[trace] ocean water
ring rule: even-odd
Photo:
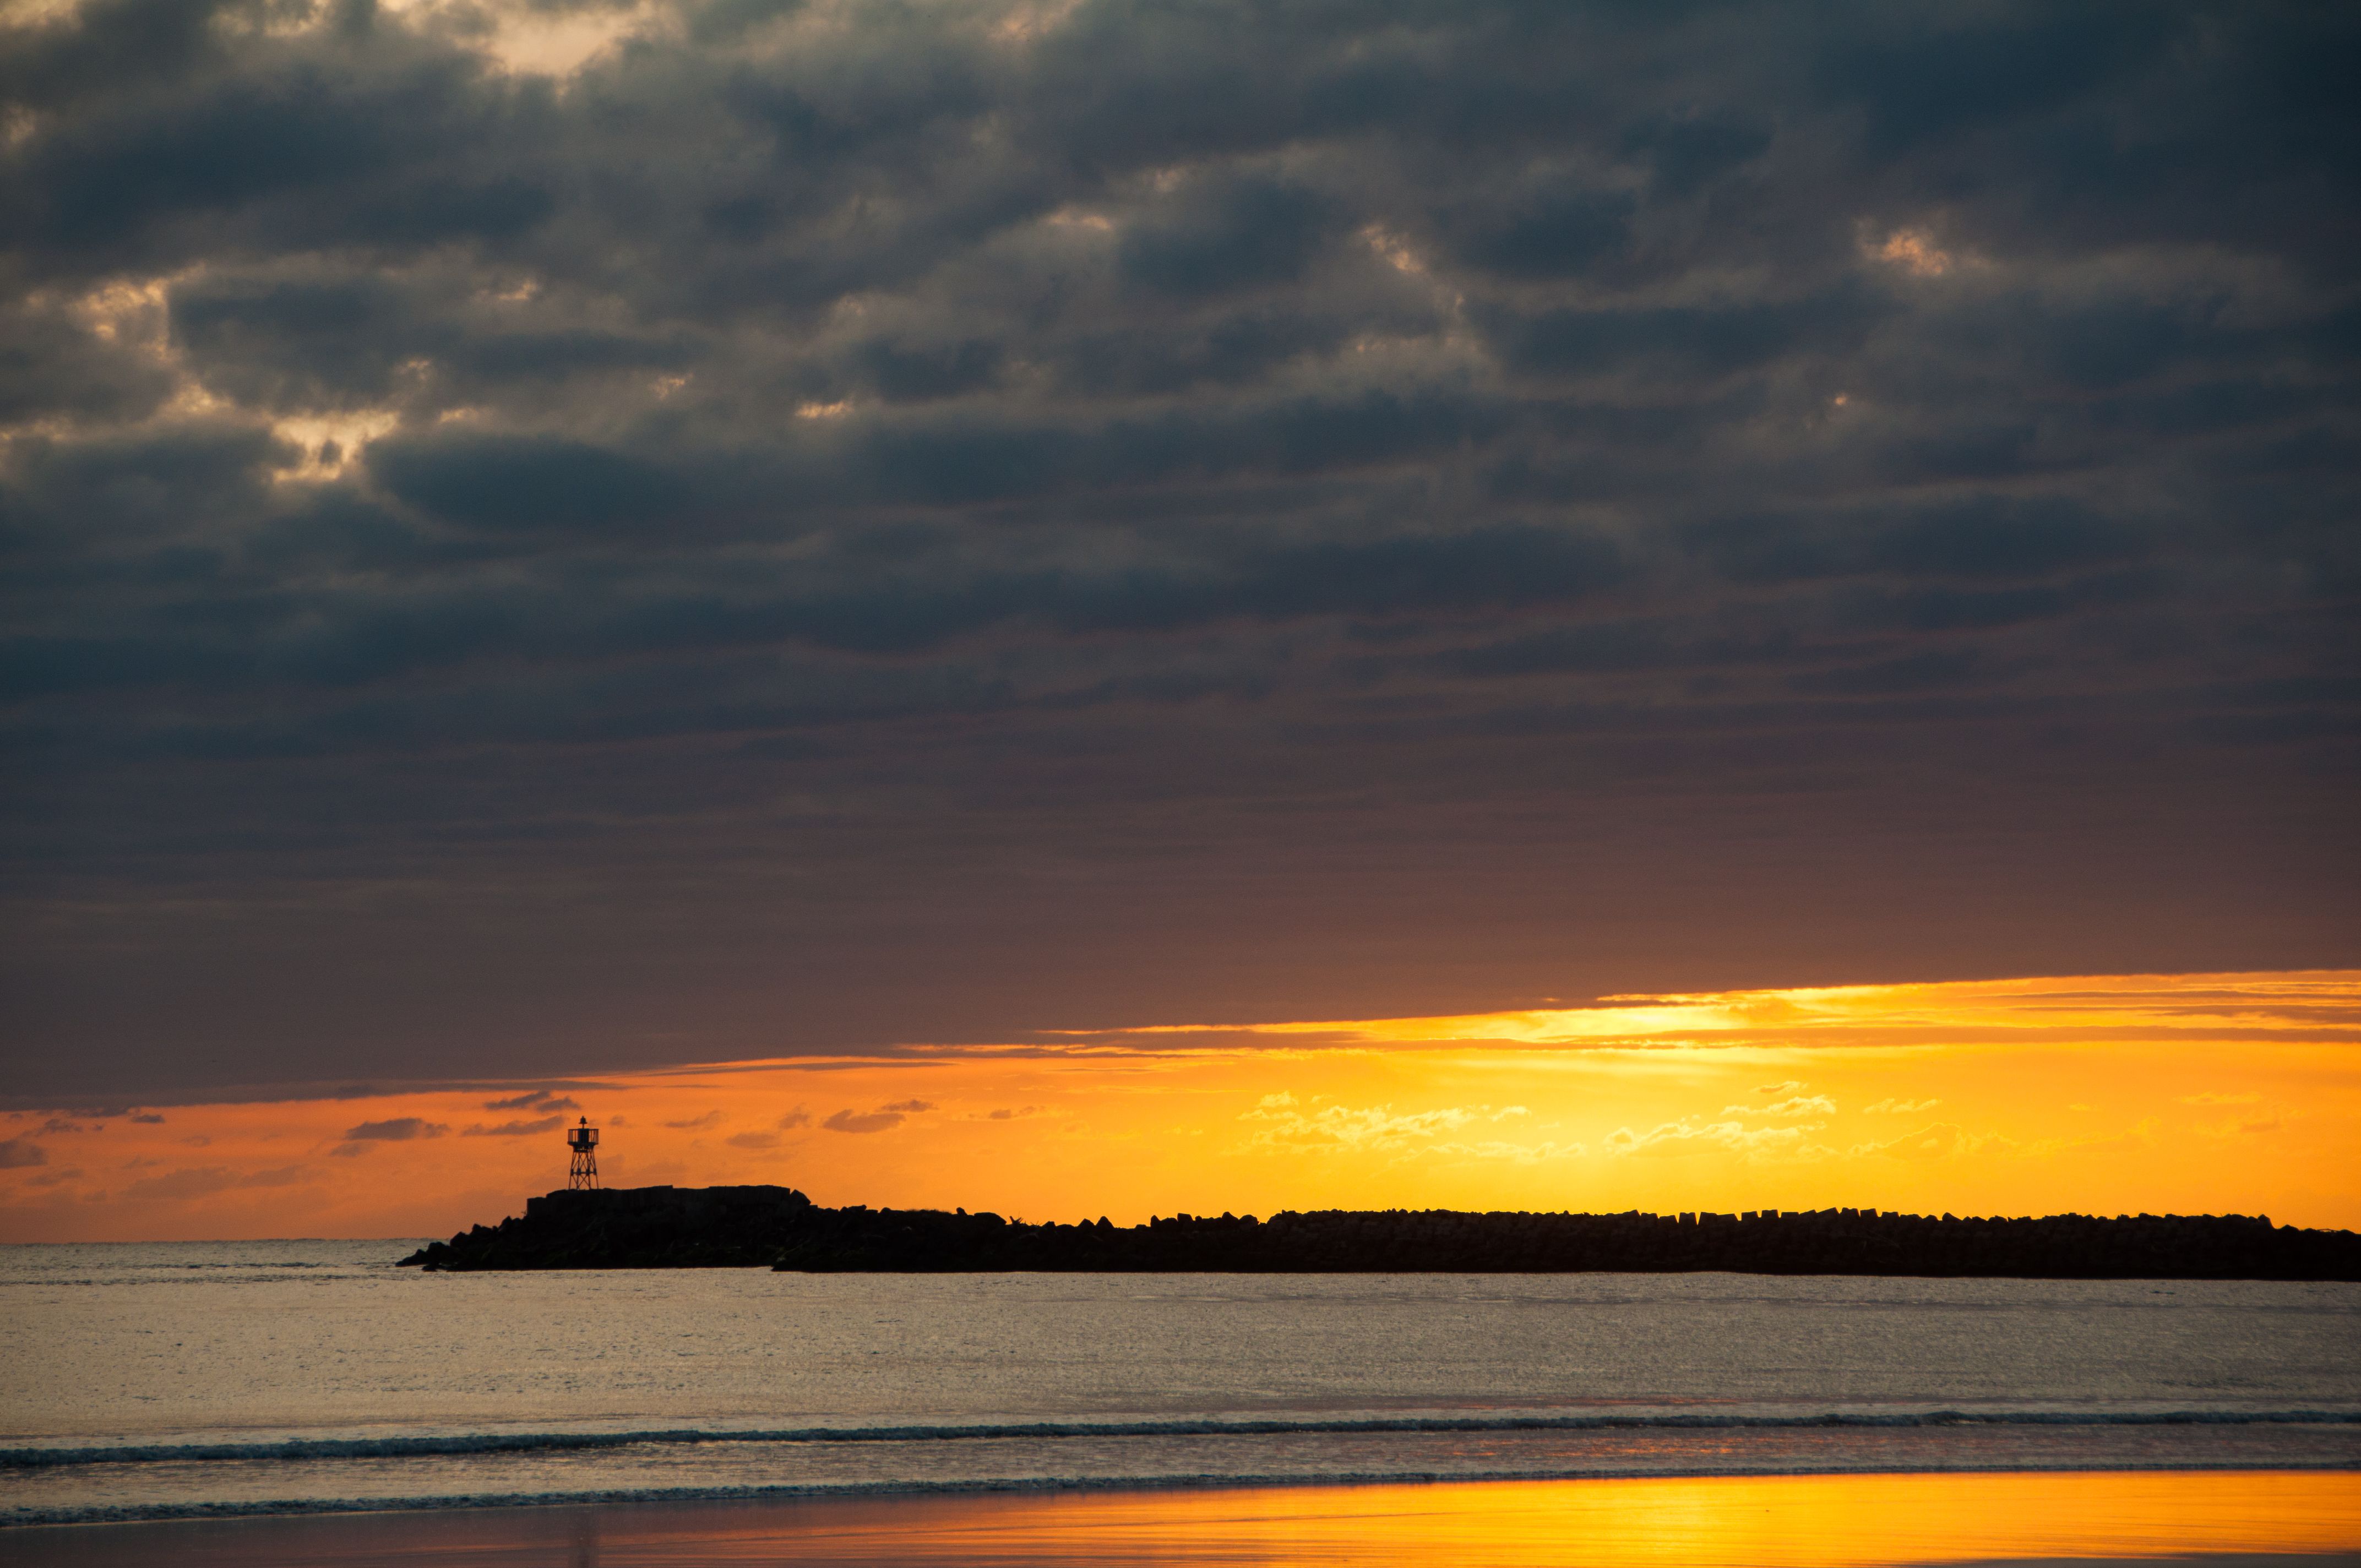
[[[16,1524],[533,1502],[1450,1478],[2195,1468],[2361,1469],[2361,1286],[2255,1282],[1949,1280],[1696,1275],[1459,1276],[805,1276],[754,1269],[435,1276],[391,1266],[413,1242],[288,1242],[0,1247],[0,1522]]]

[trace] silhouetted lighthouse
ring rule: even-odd
[[[576,1128],[567,1130],[566,1138],[571,1154],[568,1190],[596,1190],[598,1185],[598,1168],[595,1150],[599,1139],[598,1130],[588,1125],[586,1115]]]

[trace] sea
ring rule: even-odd
[[[1787,1277],[1733,1275],[810,1275],[735,1270],[430,1274],[394,1266],[415,1241],[288,1241],[0,1247],[0,1525],[592,1502],[1443,1480],[2054,1470],[2361,1469],[2361,1285],[2328,1283]]]

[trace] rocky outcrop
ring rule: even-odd
[[[527,1200],[525,1214],[489,1227],[480,1224],[401,1260],[430,1269],[517,1269],[767,1266],[802,1234],[806,1219],[818,1212],[803,1193],[772,1185],[697,1189],[662,1187],[581,1191],[563,1190]]]
[[[2361,1235],[2273,1225],[2267,1218],[2059,1215],[2037,1219],[1932,1218],[1864,1210],[1664,1215],[1385,1211],[1285,1212],[1270,1218],[1177,1215],[1123,1229],[1104,1220],[1078,1224],[1028,1224],[965,1211],[824,1209],[789,1188],[654,1188],[552,1193],[528,1201],[525,1214],[434,1243],[401,1261],[434,1270],[757,1266],[819,1272],[1109,1271],[1114,1272],[1731,1272],[1954,1277],[2361,1279]]]

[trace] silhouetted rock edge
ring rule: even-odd
[[[1284,1212],[1271,1217],[1178,1215],[1124,1229],[1098,1222],[1030,1224],[983,1212],[820,1207],[792,1188],[749,1187],[558,1191],[527,1201],[525,1214],[432,1244],[401,1261],[434,1271],[762,1266],[808,1272],[1730,1272],[1945,1277],[2361,1280],[2361,1235],[2273,1225],[2267,1217],[2055,1215],[2036,1219],[1927,1217],[1854,1209],[1664,1215],[1405,1211]]]

